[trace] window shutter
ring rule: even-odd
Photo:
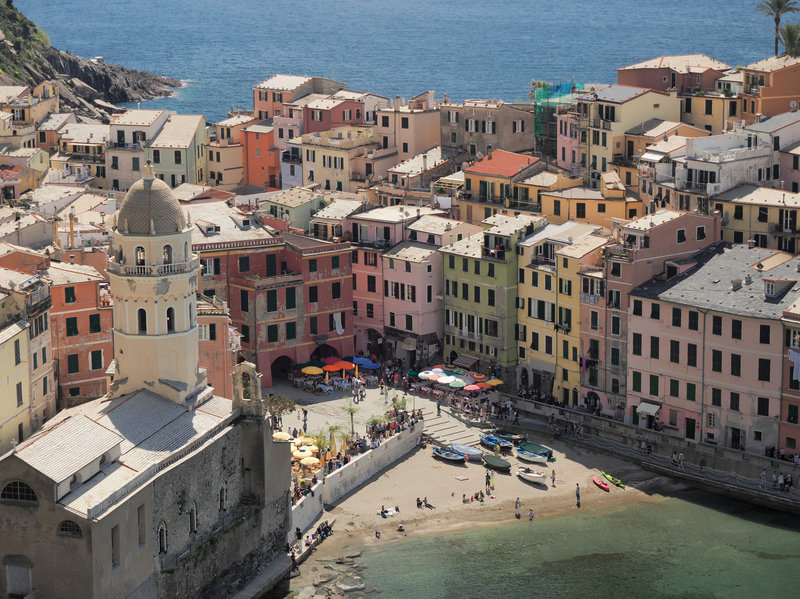
[[[459,121],[459,116],[460,116],[458,112],[456,112],[455,115],[455,122],[458,123]]]
[[[486,133],[486,121],[481,120],[481,131],[482,133]]]

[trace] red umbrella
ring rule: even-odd
[[[330,371],[331,372],[338,372],[339,368],[334,364],[327,364],[321,369],[326,372],[325,373],[325,381],[327,385],[329,378]]]
[[[333,356],[329,357],[327,357],[322,360],[323,363],[327,365],[331,365],[336,363],[340,361],[340,358]]]
[[[489,389],[493,387],[484,382],[478,382],[480,383],[476,383],[476,386],[481,389]]]
[[[471,384],[464,387],[464,391],[469,391],[469,392],[473,391],[477,391],[481,388],[479,385],[475,384]]]
[[[486,375],[479,373],[471,373],[467,376],[470,376],[472,378],[477,382],[481,382],[486,381],[487,377]]]

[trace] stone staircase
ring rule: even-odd
[[[479,436],[483,430],[476,426],[466,423],[452,415],[449,407],[442,407],[441,416],[437,416],[435,407],[428,409],[423,407],[423,414],[425,425],[425,435],[430,438],[433,443],[446,447],[453,443],[458,443],[477,447],[480,443]]]

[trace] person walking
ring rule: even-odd
[[[437,398],[436,404],[437,410],[437,416],[441,416],[441,398]]]
[[[489,471],[487,469],[485,476],[485,483],[487,494],[490,490],[491,476]]]
[[[576,483],[576,503],[577,507],[580,507],[580,488],[579,483]]]
[[[778,488],[778,475],[776,471],[773,471],[772,477],[773,483],[773,488],[776,489]]]
[[[766,479],[766,473],[763,469],[760,475],[761,482],[760,483],[760,487],[766,490],[767,486]]]
[[[521,503],[519,497],[517,497],[515,504],[515,516],[518,520],[520,517]]]
[[[684,462],[685,458],[683,452],[680,452],[678,456],[678,460],[679,466],[681,469],[684,469]]]
[[[556,477],[556,472],[553,468],[551,475],[552,487],[555,487]]]
[[[519,412],[516,408],[514,411],[514,414],[513,425],[519,425]]]
[[[532,521],[534,516],[534,512],[532,508],[530,509],[529,510],[529,521]]]

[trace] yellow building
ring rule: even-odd
[[[561,172],[543,171],[514,183],[514,198],[511,204],[512,209],[533,212],[541,212],[541,194],[548,192],[555,192],[582,185],[582,179],[570,177]]]
[[[618,173],[612,172],[603,173],[600,179],[601,185],[600,190],[583,187],[576,187],[556,192],[542,192],[541,197],[541,211],[550,223],[559,224],[569,221],[583,222],[611,229],[615,219],[628,220],[637,218],[643,214],[642,200],[627,195],[625,187],[621,182]]]
[[[580,316],[581,272],[602,263],[601,249],[610,240],[600,235],[600,226],[568,222],[558,225],[550,224],[529,239],[519,244],[518,300],[517,305],[518,378],[519,386],[532,388],[573,406],[579,403],[581,379],[581,320]]]
[[[0,455],[12,449],[15,444],[25,439],[30,432],[30,411],[29,370],[27,360],[29,352],[28,344],[27,323],[23,320],[17,320],[0,325],[0,386]],[[9,299],[7,294],[0,292],[0,310]]]
[[[58,112],[59,106],[58,89],[50,81],[45,81],[32,88],[24,86],[0,86],[0,112],[8,114],[8,119],[4,118],[0,119],[0,142],[15,148],[23,147],[30,148],[35,147],[36,143],[35,134],[36,128],[49,114]]]
[[[110,130],[109,125],[96,124],[72,123],[64,126],[55,134],[57,151],[50,159],[51,167],[59,170],[66,176],[78,176],[78,180],[83,181],[83,177],[94,179],[93,186],[102,189],[106,189],[106,168],[105,149]]]
[[[707,131],[712,134],[719,134],[732,129],[734,124],[741,120],[739,109],[741,100],[729,91],[727,96],[723,90],[698,91],[691,94],[682,95],[681,120],[686,123]]]
[[[752,242],[758,247],[781,250],[793,254],[800,252],[798,221],[797,215],[800,210],[800,193],[792,193],[773,188],[746,184],[716,195],[710,199],[709,211],[720,211],[722,219],[722,240],[738,244]]]
[[[255,120],[251,115],[235,115],[215,124],[216,140],[207,142],[206,151],[208,158],[208,183],[220,189],[231,190],[241,185],[243,180],[244,158],[244,147],[242,137],[243,127]]]

